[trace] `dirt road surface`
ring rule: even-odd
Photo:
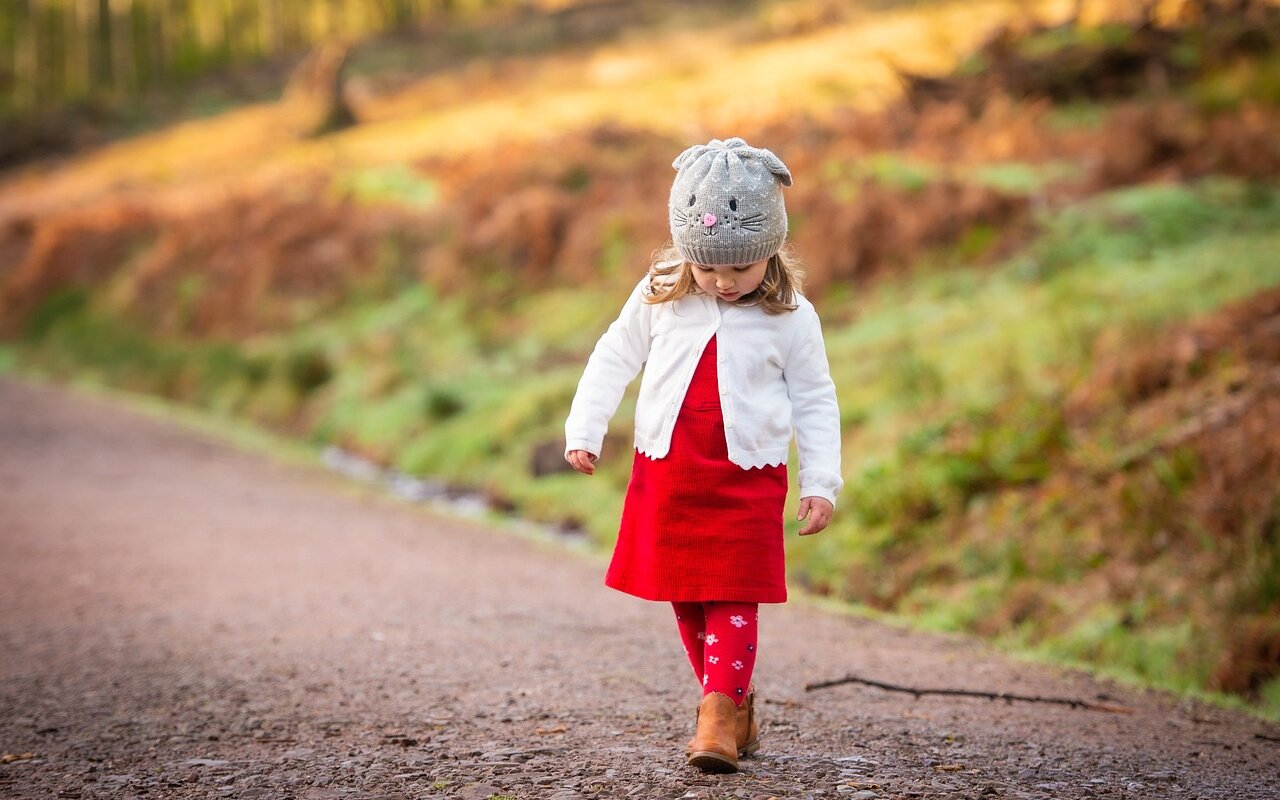
[[[1008,659],[968,640],[911,633],[797,603],[763,608],[759,686],[765,749],[735,776],[703,776],[682,763],[698,693],[683,658],[669,607],[624,597],[601,586],[603,562],[466,521],[438,516],[323,471],[284,465],[106,402],[6,379],[0,382],[0,609],[0,797],[7,798],[523,798],[1178,798],[1280,798],[1280,730],[1249,717]],[[903,695],[850,685],[806,693],[803,685],[851,673],[902,683],[1071,696],[1132,706],[1131,716],[1046,705]]]

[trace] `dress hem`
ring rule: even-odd
[[[787,594],[785,590],[779,595],[776,591],[755,593],[739,588],[735,589],[725,588],[721,589],[711,588],[682,589],[678,591],[653,591],[647,592],[635,590],[611,583],[606,579],[605,586],[619,592],[645,600],[657,602],[748,602],[766,604],[782,604],[787,602]]]

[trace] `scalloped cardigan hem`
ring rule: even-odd
[[[732,460],[734,464],[744,469],[750,469],[786,465],[788,458],[788,448],[772,449],[749,452],[737,452]],[[638,435],[635,444],[635,449],[650,460],[657,460],[666,456],[669,444],[663,449],[660,443],[642,444]]]

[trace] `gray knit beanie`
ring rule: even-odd
[[[669,219],[673,242],[684,259],[698,264],[716,266],[739,266],[754,263],[772,256],[781,248],[787,232],[787,219],[781,188],[792,184],[791,174],[783,162],[769,150],[751,147],[741,137],[690,147],[671,164],[677,171],[669,202]]]

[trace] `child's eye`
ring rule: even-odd
[[[737,267],[736,266],[735,271],[741,273],[747,271],[752,267],[749,265]]]

